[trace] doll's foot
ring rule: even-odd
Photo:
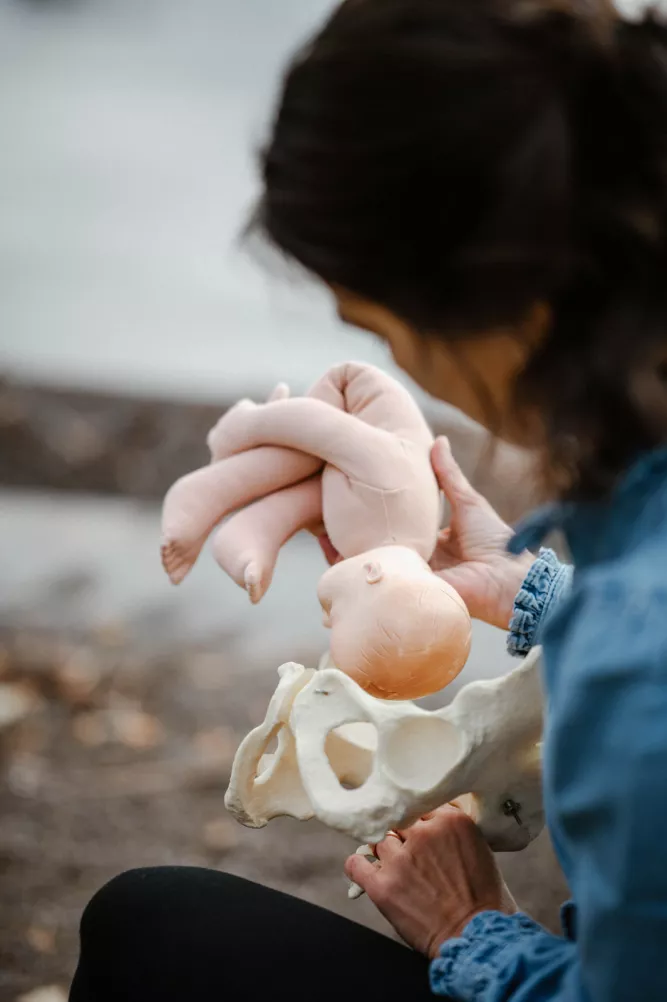
[[[267,586],[260,566],[254,562],[250,562],[245,568],[243,577],[245,590],[246,590],[253,604],[257,604],[262,598],[266,592]]]
[[[162,565],[173,585],[179,585],[185,578],[194,565],[202,549],[204,540],[200,540],[190,544],[185,544],[175,539],[164,538],[161,545],[161,555]]]
[[[261,546],[245,543],[242,538],[246,535],[243,524],[244,512],[232,517],[217,530],[212,541],[212,553],[219,566],[238,586],[246,592],[253,604],[259,603],[270,586],[277,554],[262,552]],[[247,512],[253,509],[251,505]]]
[[[285,383],[280,381],[267,399],[267,402],[273,402],[290,398],[290,387]]]

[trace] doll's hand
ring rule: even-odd
[[[403,939],[416,950],[432,958],[436,957],[442,944],[448,939],[458,936],[473,917],[482,911],[495,910],[511,914],[517,910],[497,867],[494,857],[475,824],[459,808],[446,806],[433,812],[404,832],[390,834],[374,848],[380,862],[372,862],[366,857],[358,854],[348,858],[345,868],[347,876],[362,888]]]
[[[471,486],[453,457],[448,440],[443,436],[435,442],[432,453],[432,464],[440,486],[451,506],[450,525],[440,533],[431,566],[440,577],[457,590],[467,605],[471,616],[503,629],[507,629],[512,615],[514,600],[535,557],[528,552],[516,557],[507,553],[506,546],[512,535],[512,529],[506,525],[484,497]]]

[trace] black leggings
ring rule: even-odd
[[[292,1002],[418,1002],[432,998],[428,983],[428,962],[424,957],[380,934],[330,912],[287,895],[217,871],[185,867],[167,867],[126,872],[101,889],[86,908],[81,925],[81,955],[69,1002],[213,1002],[269,1000]]]

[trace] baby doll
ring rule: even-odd
[[[290,398],[287,388],[281,385],[265,405],[243,400],[225,414],[208,437],[212,464],[181,479],[170,489],[164,504],[162,558],[171,580],[178,584],[188,573],[209,535],[221,523],[213,542],[214,555],[223,568],[257,603],[269,588],[280,547],[299,530],[322,527],[342,559],[323,575],[318,591],[326,626],[331,629],[331,662],[376,696],[408,700],[439,690],[456,676],[468,658],[471,620],[459,595],[432,572],[427,564],[435,547],[440,519],[440,493],[429,461],[433,437],[416,403],[403,386],[373,366],[349,363],[330,369],[303,398]]]

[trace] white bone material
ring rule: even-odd
[[[430,713],[412,703],[383,701],[364,692],[354,681],[333,667],[314,671],[292,663],[279,668],[280,680],[263,723],[246,737],[237,751],[225,804],[242,824],[261,828],[272,818],[284,815],[304,820],[314,817],[365,844],[380,841],[389,829],[407,827],[428,811],[456,799],[473,818],[495,852],[521,849],[539,834],[544,824],[541,789],[542,696],[539,672],[539,651],[535,651],[517,668],[497,680],[472,682],[463,688],[448,707]],[[278,740],[275,752],[266,752],[274,738]]]

